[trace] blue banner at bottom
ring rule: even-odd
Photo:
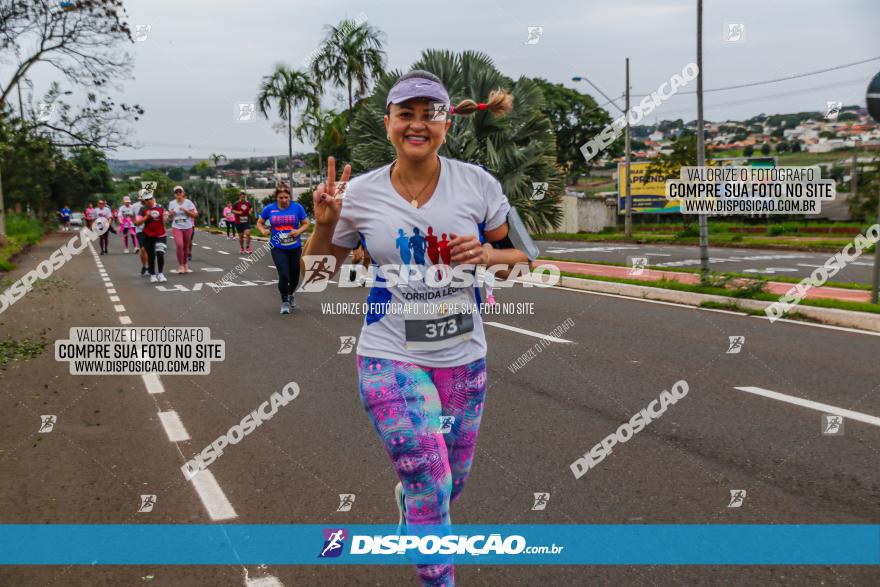
[[[145,525],[0,525],[0,565],[188,565],[263,564],[286,565],[342,564],[412,564],[416,562],[453,562],[457,564],[506,565],[880,565],[880,525],[456,525],[451,528],[418,527],[418,534],[398,536],[394,525],[179,525],[149,524]]]

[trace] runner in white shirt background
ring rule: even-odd
[[[124,253],[129,253],[128,239],[132,240],[132,252],[137,252],[138,248],[135,236],[135,227],[134,225],[135,211],[131,203],[131,198],[126,195],[123,199],[123,205],[118,208],[117,213],[117,218],[120,225],[120,234],[122,238],[124,247]]]
[[[98,206],[94,210],[95,219],[103,218],[109,223],[109,229],[101,233],[99,239],[101,255],[108,254],[109,238],[110,232],[115,232],[112,228],[112,220],[113,216],[112,211],[108,205],[107,207],[105,200],[102,199],[98,201]]]
[[[140,275],[143,277],[148,274],[148,255],[144,245],[144,240],[143,225],[139,225],[135,224],[135,236],[137,243],[137,252],[142,265]],[[143,207],[143,191],[140,191],[137,196],[137,201],[132,206],[135,219]]]
[[[347,164],[337,184],[335,159],[328,158],[328,184],[321,184],[313,194],[316,225],[304,255],[334,255],[338,268],[360,239],[376,270],[375,281],[367,302],[408,304],[477,303],[476,287],[431,286],[421,280],[388,288],[381,266],[390,265],[449,271],[449,265],[511,265],[527,261],[526,254],[514,248],[507,237],[509,203],[498,181],[483,168],[437,155],[453,122],[445,114],[466,115],[481,109],[500,117],[512,108],[512,96],[501,89],[490,93],[487,104],[464,100],[453,106],[440,80],[430,72],[414,71],[401,77],[388,93],[384,123],[397,157],[394,162],[348,181],[352,170]],[[449,505],[462,491],[472,464],[486,389],[486,341],[479,313],[438,312],[412,316],[374,310],[366,315],[357,347],[360,398],[402,482],[395,487],[395,498],[408,534],[416,533],[419,525],[450,525]],[[453,585],[454,571],[450,559],[416,566],[422,585]],[[453,422],[447,433],[440,433],[442,420]]]
[[[188,258],[191,258],[190,250],[194,229],[194,220],[198,215],[196,207],[186,196],[184,188],[176,185],[173,190],[175,198],[168,204],[168,211],[170,216],[179,267],[175,272],[180,274],[193,272],[187,265]]]

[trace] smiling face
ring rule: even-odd
[[[178,202],[182,202],[185,198],[185,194],[186,193],[181,190],[179,190],[174,192],[174,196]]]
[[[391,104],[389,112],[384,118],[386,130],[397,153],[398,158],[405,158],[417,162],[434,157],[441,147],[446,133],[451,124],[451,120],[446,119],[437,121],[432,121],[432,99],[413,99],[399,104]]]

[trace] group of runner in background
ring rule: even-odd
[[[178,267],[172,273],[180,274],[191,273],[192,247],[198,210],[181,185],[173,188],[174,197],[165,208],[158,204],[153,193],[141,191],[133,204],[130,196],[124,196],[122,205],[113,210],[104,199],[98,200],[95,207],[90,201],[81,216],[82,223],[90,228],[99,217],[109,221],[109,229],[99,236],[100,255],[108,254],[110,234],[120,234],[124,254],[138,254],[141,266],[140,276],[149,276],[151,284],[168,281],[164,274],[167,239],[166,223],[171,224]],[[272,237],[272,255],[279,278],[278,288],[282,299],[282,315],[296,307],[294,293],[299,286],[302,243],[299,237],[310,225],[304,208],[292,199],[290,188],[282,182],[275,190],[276,202],[266,205],[260,212],[256,228],[264,235]],[[227,202],[221,213],[226,230],[226,239],[239,239],[239,254],[251,254],[251,218],[254,208],[245,191],[241,191],[237,203]],[[362,264],[368,268],[371,263],[369,253],[359,241],[352,253],[352,265]],[[69,231],[75,214],[66,205],[58,212],[62,230]],[[491,282],[487,274],[486,287],[486,300],[490,305],[495,303]],[[350,277],[354,281],[354,270]]]

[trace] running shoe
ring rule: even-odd
[[[396,534],[399,536],[403,534],[405,530],[406,521],[405,520],[405,511],[406,507],[405,500],[405,494],[402,487],[402,483],[399,482],[395,487],[395,498],[399,511],[399,521]]]
[[[140,275],[142,276],[142,277],[147,275],[148,272],[148,268],[142,266]]]
[[[251,254],[251,250],[249,246],[245,249],[245,251],[247,254]]]
[[[243,248],[240,248],[240,253],[238,254],[244,254],[244,252],[245,252]]]
[[[128,254],[129,253],[129,249],[127,248],[125,248],[124,251],[125,254]]]
[[[164,273],[159,273],[158,276],[158,281],[161,282],[166,282],[167,280],[167,279],[164,275]]]
[[[151,283],[155,283],[159,281],[157,276],[153,274],[151,274],[150,277],[150,281]]]
[[[287,301],[283,301],[281,306],[280,313],[281,314],[289,314],[290,312],[291,306],[289,302]]]
[[[292,295],[290,295],[289,298],[291,308],[293,309],[297,307],[296,304],[295,297]]]

